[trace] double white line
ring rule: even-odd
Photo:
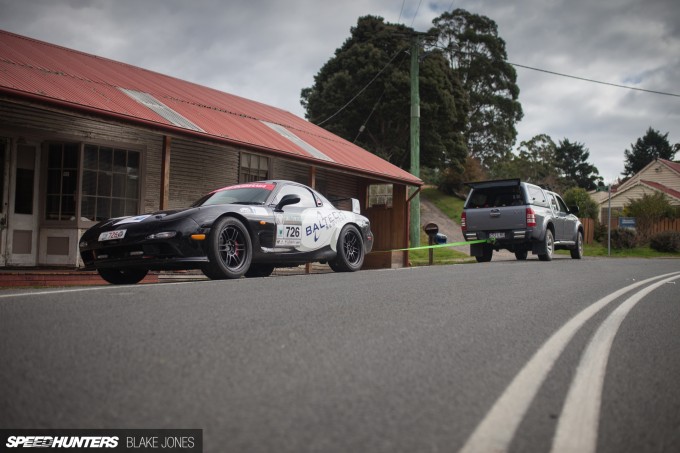
[[[527,410],[554,364],[578,330],[591,318],[611,302],[630,291],[656,280],[662,279],[637,292],[617,307],[601,325],[591,340],[583,354],[568,392],[553,441],[552,453],[569,452],[594,453],[596,449],[602,391],[607,361],[614,337],[622,321],[634,306],[645,296],[660,286],[680,277],[680,271],[647,279],[625,287],[599,300],[576,315],[549,338],[517,375],[468,439],[459,453],[506,452]]]

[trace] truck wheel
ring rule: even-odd
[[[480,263],[485,262],[489,262],[492,260],[493,252],[493,248],[489,246],[484,246],[483,249],[483,254],[480,256],[475,256],[476,260]]]
[[[528,251],[526,250],[521,250],[523,251],[519,251],[515,252],[516,259],[522,261],[526,260],[528,256]]]
[[[548,229],[545,236],[543,247],[545,254],[539,254],[538,256],[540,261],[551,261],[554,249],[554,239],[552,231]]]
[[[574,249],[570,250],[571,257],[574,259],[581,259],[583,255],[583,235],[581,231],[580,230],[577,234],[577,238],[576,245]]]

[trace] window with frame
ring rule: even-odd
[[[369,186],[369,199],[368,206],[369,208],[376,207],[382,207],[391,208],[393,204],[393,184],[375,184]]]
[[[140,152],[117,148],[92,145],[85,145],[83,153],[83,173],[81,207],[81,217],[88,220],[99,221],[115,217],[134,215],[139,212],[139,202]]]
[[[45,205],[45,219],[60,221],[68,220],[72,221],[76,219],[76,205],[78,185],[78,163],[79,145],[75,143],[53,143],[48,145],[47,170],[47,187]]]
[[[256,181],[269,179],[269,157],[246,153],[241,153],[240,159],[241,159],[239,175],[239,182],[242,183],[252,182]]]
[[[300,202],[290,206],[302,208],[310,208],[317,207],[318,204],[316,199],[310,191],[303,187],[294,185],[285,185],[279,192],[273,200],[273,204],[277,204],[285,195],[291,194],[296,195],[300,197]]]

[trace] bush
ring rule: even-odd
[[[666,232],[659,233],[651,237],[650,242],[650,247],[655,250],[661,252],[675,253],[680,252],[680,232],[674,232],[668,231]]]
[[[631,249],[635,248],[638,244],[638,238],[636,233],[634,230],[625,228],[619,228],[611,230],[611,247],[615,249]]]
[[[594,240],[598,242],[606,242],[608,237],[608,231],[606,223],[604,223],[596,222],[596,225],[594,231]]]

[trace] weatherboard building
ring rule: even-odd
[[[376,235],[375,251],[405,247],[408,241],[408,188],[422,186],[421,180],[365,150],[290,113],[277,108],[133,66],[28,38],[0,30],[0,231],[0,267],[29,266],[79,266],[78,239],[84,231],[102,219],[158,210],[185,207],[213,188],[262,179],[287,179],[310,185],[331,198],[358,197]],[[365,265],[373,267],[395,267],[407,264],[408,256],[403,252],[370,254]]]

